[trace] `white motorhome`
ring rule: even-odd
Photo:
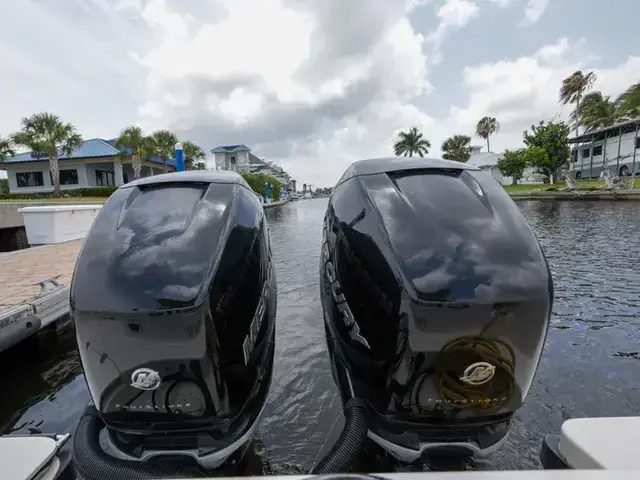
[[[639,135],[640,119],[634,119],[617,124],[613,126],[592,131],[570,139],[570,143],[574,144],[571,156],[571,169],[576,179],[599,178],[605,168],[622,177],[630,175],[635,171],[640,174],[640,140]]]

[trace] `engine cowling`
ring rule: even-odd
[[[391,451],[393,444],[414,452],[423,451],[430,445],[459,443],[480,454],[505,436],[512,415],[522,404],[534,378],[548,328],[553,299],[552,279],[542,248],[514,202],[489,174],[467,164],[433,159],[395,158],[359,161],[352,165],[333,189],[326,212],[320,265],[321,291],[328,342],[334,374],[344,401],[354,396],[367,400],[373,415],[369,435]],[[483,432],[488,425],[494,433]]]
[[[268,228],[262,205],[241,176],[231,172],[182,172],[141,179],[120,187],[102,207],[79,254],[71,286],[70,300],[80,356],[91,397],[116,447],[137,458],[152,450],[194,448],[204,454],[230,446],[253,430],[266,401],[272,376],[277,291]]]

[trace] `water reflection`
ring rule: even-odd
[[[632,202],[530,202],[517,203],[543,246],[555,278],[556,294],[552,324],[537,376],[524,406],[518,413],[512,433],[506,445],[489,460],[454,464],[438,462],[414,466],[400,466],[378,456],[375,449],[363,451],[357,469],[372,471],[431,469],[512,469],[539,468],[538,454],[541,438],[546,433],[558,430],[562,422],[571,417],[633,415],[640,410],[640,360],[631,354],[640,350],[640,274],[636,264],[640,247],[640,206]],[[279,287],[276,355],[271,395],[254,442],[243,464],[241,474],[284,474],[308,471],[322,446],[329,448],[341,429],[340,404],[329,370],[318,290],[318,267],[325,199],[300,201],[267,211]],[[0,355],[4,388],[0,417],[3,432],[18,431],[71,432],[89,398],[75,351],[73,335],[68,332],[58,337],[47,336],[39,345],[25,344]]]
[[[67,326],[57,334],[52,331],[42,332],[37,338],[33,338],[1,354],[0,361],[4,367],[2,371],[3,391],[2,402],[0,406],[0,424],[1,432],[64,433],[73,431],[83,409],[89,399],[84,380],[81,375],[81,367],[76,351],[72,329]]]

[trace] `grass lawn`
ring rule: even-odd
[[[549,184],[545,185],[544,184],[526,185],[510,185],[504,187],[507,192],[521,194],[530,193],[538,191],[554,190],[559,191],[567,190],[567,186],[565,182],[559,182],[554,185]],[[591,179],[587,180],[576,181],[576,187],[578,190],[585,189],[602,189],[606,188],[606,184],[604,180],[598,179]],[[640,178],[636,178],[635,190],[640,189]],[[627,177],[626,182],[630,185],[631,179]]]
[[[61,198],[54,198],[32,199],[0,199],[0,203],[48,203],[55,204],[78,203],[104,203],[108,197],[65,197]]]

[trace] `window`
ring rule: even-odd
[[[78,174],[76,169],[70,169],[68,170],[59,170],[59,177],[60,185],[78,185]],[[50,173],[51,184],[53,185],[53,179]]]
[[[603,148],[602,145],[598,145],[600,146],[595,146],[593,149],[593,156],[597,156],[602,155]]]
[[[234,164],[236,163],[236,158],[235,156],[231,156],[231,163]]]
[[[573,150],[572,153],[572,163],[573,163],[577,162],[578,152],[577,150]]]
[[[114,177],[114,173],[107,171],[95,170],[96,180],[96,186],[115,186]]]
[[[639,137],[637,138],[636,139],[636,149],[640,149],[640,137]]]
[[[44,186],[43,176],[43,172],[20,172],[16,174],[17,187],[31,187]]]
[[[588,149],[583,149],[582,152],[582,157],[584,158],[588,158],[590,155],[590,150]]]

